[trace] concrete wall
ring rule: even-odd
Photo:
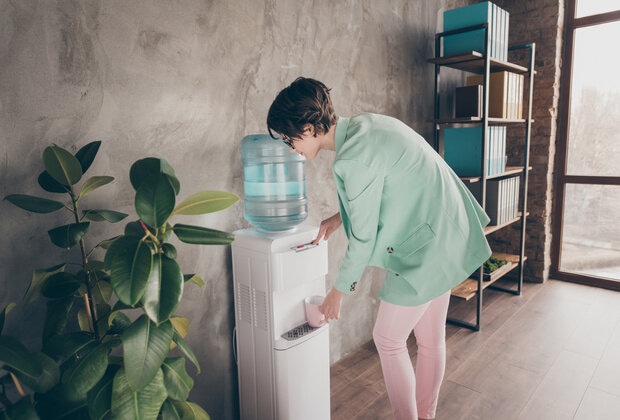
[[[74,151],[92,140],[103,140],[100,153],[88,175],[112,175],[117,181],[97,192],[87,204],[95,208],[110,208],[134,214],[127,170],[135,160],[148,156],[164,157],[173,165],[182,184],[181,199],[201,189],[219,189],[243,195],[239,142],[244,135],[265,131],[266,111],[276,93],[299,75],[318,78],[331,87],[338,114],[348,116],[365,110],[397,116],[428,137],[431,129],[433,67],[425,61],[433,54],[434,33],[441,27],[441,10],[461,5],[466,1],[407,1],[187,0],[80,1],[74,0],[0,0],[0,196],[12,193],[40,194],[35,177],[42,171],[41,152],[51,142]],[[205,288],[187,287],[180,313],[191,319],[189,341],[204,371],[197,376],[192,396],[216,419],[236,417],[236,374],[231,342],[234,320],[229,247],[179,247],[183,272],[199,272],[207,281]],[[62,215],[44,216],[27,213],[5,202],[0,202],[0,309],[10,302],[20,302],[35,268],[49,267],[67,259],[69,252],[53,248],[45,231],[63,222]],[[357,294],[345,301],[341,318],[331,329],[332,363],[370,339],[383,272],[369,268]],[[310,223],[317,224],[338,209],[330,169],[333,156],[326,154],[307,164]],[[21,338],[34,349],[38,345],[44,308],[40,305],[18,306],[9,316],[4,332]],[[229,231],[246,227],[241,203],[223,212],[187,221]],[[341,231],[330,240],[330,287],[345,249],[346,241]],[[95,228],[92,237],[99,239],[120,233],[121,225],[107,229]]]

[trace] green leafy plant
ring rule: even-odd
[[[508,263],[508,261],[504,259],[496,258],[498,257],[491,256],[483,265],[485,274],[490,274]]]
[[[188,399],[193,382],[184,365],[188,359],[200,373],[200,368],[195,356],[185,341],[189,326],[188,320],[175,314],[187,284],[205,285],[199,274],[183,274],[177,260],[177,250],[171,241],[174,237],[186,244],[229,245],[234,239],[233,234],[203,227],[172,222],[173,217],[181,215],[197,215],[220,211],[234,204],[239,198],[231,193],[216,191],[200,191],[177,203],[181,185],[173,169],[164,159],[150,157],[136,161],[130,168],[130,182],[135,191],[135,208],[138,219],[127,223],[122,235],[100,241],[89,248],[87,238],[91,222],[120,222],[128,215],[114,210],[81,208],[82,202],[89,194],[113,181],[111,176],[95,176],[82,180],[98,152],[101,142],[91,142],[74,154],[56,145],[47,147],[43,153],[44,171],[38,176],[38,183],[46,192],[65,195],[65,201],[20,194],[7,195],[4,199],[25,210],[36,213],[49,213],[64,209],[70,213],[72,222],[48,230],[48,237],[55,246],[68,249],[78,248],[79,261],[62,263],[35,271],[23,301],[28,304],[44,299],[47,304],[41,351],[32,353],[12,336],[0,336],[0,418],[94,418],[151,419],[210,418],[202,408]],[[0,333],[7,313],[14,305],[10,305],[0,314]],[[9,388],[14,388],[17,402],[10,398]],[[31,395],[24,391],[24,386],[32,391]]]

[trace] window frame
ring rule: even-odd
[[[560,270],[565,193],[567,184],[608,185],[620,186],[620,176],[603,176],[567,175],[567,159],[570,118],[570,112],[574,42],[575,30],[585,27],[620,21],[620,10],[575,18],[577,0],[566,0],[563,51],[563,66],[560,78],[560,96],[559,107],[558,136],[555,167],[553,220],[552,229],[552,250],[550,272],[550,277],[555,279],[583,284],[620,291],[620,281],[570,272]]]

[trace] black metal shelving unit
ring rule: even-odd
[[[481,176],[462,178],[465,183],[480,182],[480,204],[485,207],[487,179],[520,175],[523,182],[520,191],[519,202],[520,202],[518,218],[498,226],[486,226],[485,231],[486,235],[520,222],[519,241],[519,255],[493,254],[507,260],[508,264],[485,278],[483,267],[479,268],[474,278],[468,279],[453,289],[452,295],[467,300],[476,297],[476,321],[472,323],[460,319],[448,318],[449,323],[477,331],[481,329],[481,318],[484,289],[488,287],[519,296],[522,290],[525,255],[525,239],[527,211],[527,199],[532,116],[532,100],[534,75],[535,43],[530,43],[511,46],[508,51],[523,51],[525,66],[490,58],[487,53],[475,51],[447,57],[442,56],[442,39],[446,36],[484,28],[486,51],[490,51],[488,24],[484,24],[438,33],[435,37],[435,57],[427,60],[435,65],[434,92],[434,146],[437,151],[441,151],[442,129],[451,126],[459,126],[478,125],[482,127],[482,143]],[[442,67],[483,75],[482,114],[481,118],[443,118],[440,99],[441,87],[441,71]],[[491,176],[486,176],[485,160],[489,125],[524,125],[524,140],[522,166],[507,167],[505,173]],[[527,96],[523,102],[523,119],[489,118],[489,78],[491,73],[504,70],[524,75],[528,85]],[[494,283],[508,273],[517,270],[516,288],[501,287]]]

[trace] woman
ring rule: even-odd
[[[328,293],[321,308],[327,320],[338,319],[343,296],[353,293],[366,266],[371,265],[387,269],[387,275],[379,296],[381,302],[372,336],[379,353],[389,399],[396,419],[431,419],[435,417],[438,395],[445,369],[445,325],[451,288],[460,283],[479,267],[491,254],[483,229],[489,219],[467,188],[423,138],[403,123],[391,117],[374,114],[363,114],[350,118],[337,117],[330,96],[330,90],[321,82],[307,78],[299,78],[278,94],[268,112],[267,125],[272,138],[278,135],[291,149],[311,160],[323,149],[335,152],[333,170],[340,211],[322,222],[315,242],[328,238],[342,223],[348,239],[348,247],[333,288]],[[415,373],[407,350],[407,339],[413,329],[416,337],[418,356]]]

